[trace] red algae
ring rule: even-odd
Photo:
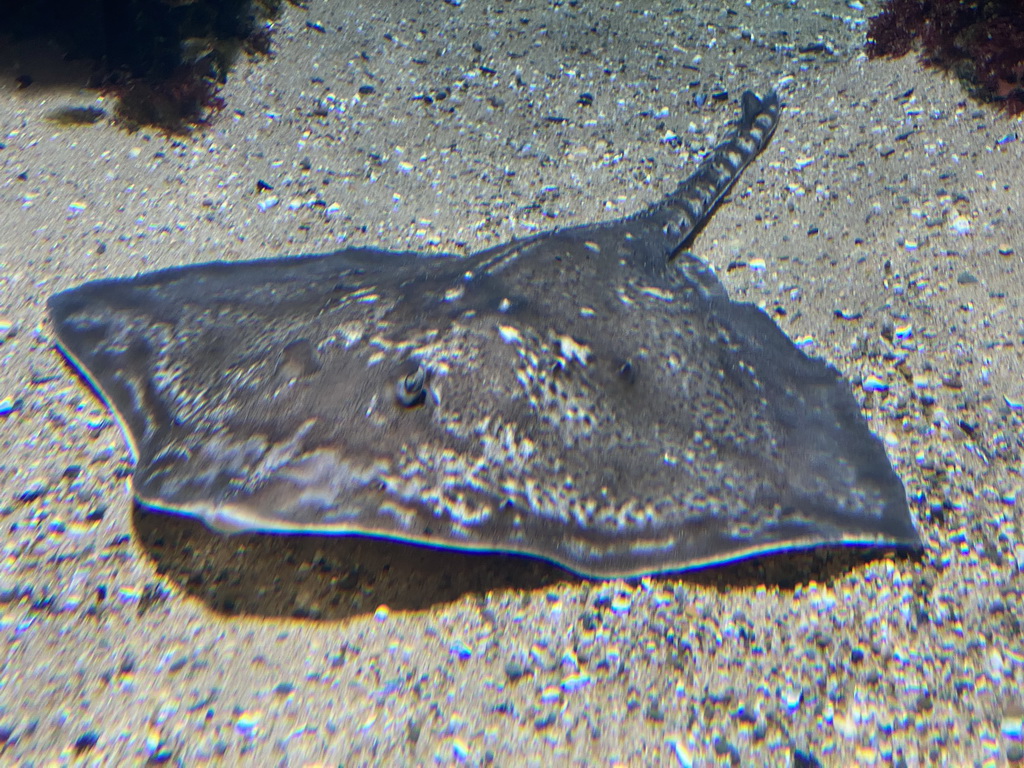
[[[1024,112],[1024,11],[1019,0],[889,0],[881,14],[870,19],[866,47],[869,57],[900,57],[919,46],[921,59],[926,65],[954,72],[977,99],[998,103],[1012,115]]]

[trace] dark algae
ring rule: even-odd
[[[49,41],[64,58],[83,64],[77,71],[85,73],[88,86],[116,98],[113,119],[130,131],[149,125],[177,135],[204,124],[225,105],[218,93],[239,54],[261,56],[271,55],[271,22],[279,14],[280,0],[57,0],[53,3],[0,1],[0,44],[33,46],[39,41]],[[48,118],[64,124],[90,123],[88,111],[70,108]],[[35,73],[25,71],[15,76],[21,88],[31,87],[36,79]]]
[[[953,71],[976,99],[1000,103],[1012,116],[1024,112],[1024,5],[1018,0],[888,0],[882,13],[870,19],[865,50],[871,58],[883,56],[900,57],[919,45],[922,60],[926,65]]]

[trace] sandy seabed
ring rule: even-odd
[[[60,126],[45,118],[57,106],[111,105],[42,71],[22,90],[13,79],[26,62],[0,59],[0,523],[0,756],[10,763],[332,765],[997,765],[1022,759],[1024,654],[1021,630],[1022,505],[1024,168],[1021,122],[970,101],[956,82],[907,59],[870,62],[860,53],[867,15],[843,2],[738,5],[654,3],[639,11],[623,3],[399,2],[311,3],[287,8],[275,27],[273,59],[238,63],[222,93],[227,105],[209,127],[183,139],[114,125]],[[848,378],[905,484],[926,550],[920,558],[829,551],[776,557],[695,573],[626,581],[587,581],[532,559],[446,552],[362,539],[219,536],[190,521],[132,508],[128,446],[105,409],[55,350],[44,303],[50,294],[88,280],[189,263],[330,251],[347,244],[466,253],[536,231],[619,217],[669,192],[720,136],[742,89],[763,90],[782,82],[785,106],[779,131],[692,246],[715,267],[734,298],[758,303],[807,351],[832,363]]]

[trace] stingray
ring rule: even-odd
[[[779,97],[746,92],[736,128],[674,192],[647,209],[620,220],[557,230],[462,257],[356,248],[325,254],[175,267],[130,278],[94,281],[55,295],[48,302],[60,349],[115,413],[135,456],[134,495],[143,507],[196,517],[217,531],[371,536],[452,549],[517,553],[543,558],[586,576],[615,577],[684,570],[769,553],[827,545],[919,548],[902,484],[844,380],[826,363],[803,354],[760,308],[731,300],[710,267],[684,249],[745,167],[767,145],[779,120]]]

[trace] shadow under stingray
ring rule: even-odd
[[[136,504],[132,520],[143,547],[154,562],[158,573],[221,614],[335,620],[373,613],[382,603],[393,610],[416,611],[455,601],[468,594],[484,594],[497,590],[534,591],[562,581],[583,579],[557,566],[538,559],[502,553],[470,553],[363,536],[290,535],[249,533],[225,536],[190,518],[153,512]]]
[[[605,580],[582,577],[547,561],[517,554],[466,552],[363,536],[252,534],[222,535],[191,518],[151,511],[137,504],[133,511],[133,527],[159,575],[219,614],[331,621],[369,615],[385,604],[393,611],[420,611],[475,595],[482,597],[495,592],[528,593],[567,583],[586,584]],[[657,583],[703,586],[724,591],[766,585],[788,590],[812,580],[822,584],[840,580],[869,560],[896,551],[891,548],[821,547],[809,550],[784,552],[683,572],[673,572],[647,577]],[[624,581],[638,584],[639,577]]]

